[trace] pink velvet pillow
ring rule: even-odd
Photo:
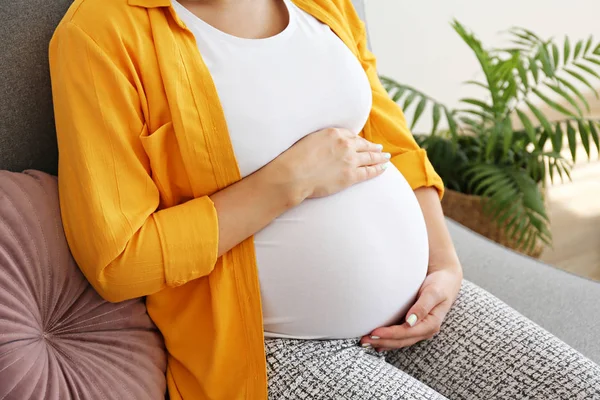
[[[57,400],[80,399],[164,399],[166,357],[161,337],[147,314],[144,301],[140,299],[114,304],[104,301],[93,289],[79,270],[70,253],[64,235],[60,217],[56,178],[34,170],[19,174],[0,170],[0,399],[32,399]]]

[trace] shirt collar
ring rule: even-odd
[[[128,4],[132,6],[138,6],[146,8],[168,7],[171,6],[171,0],[128,0]]]

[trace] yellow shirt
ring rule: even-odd
[[[252,237],[217,259],[218,223],[215,207],[208,196],[241,179],[212,77],[199,53],[192,33],[185,27],[172,8],[169,0],[76,0],[60,24],[50,44],[50,62],[59,149],[59,191],[65,231],[73,255],[89,281],[105,299],[115,302],[146,295],[148,312],[164,336],[169,355],[167,378],[171,399],[267,399],[267,383],[259,286]],[[332,28],[360,61],[369,78],[373,94],[372,111],[361,136],[384,145],[384,151],[392,153],[392,161],[413,187],[433,186],[443,193],[443,183],[411,136],[400,108],[390,99],[377,78],[374,56],[367,50],[364,26],[349,0],[294,0],[298,6]]]

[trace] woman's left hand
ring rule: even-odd
[[[462,280],[462,270],[460,266],[436,270],[429,273],[420,288],[414,305],[408,310],[404,324],[378,328],[373,331],[370,336],[364,336],[361,340],[361,346],[366,347],[371,346],[381,351],[406,347],[423,340],[429,339],[439,332],[442,322],[458,295]]]

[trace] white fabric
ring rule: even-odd
[[[375,328],[399,320],[414,302],[418,290],[425,277],[428,258],[427,234],[422,214],[414,193],[400,172],[391,165],[381,176],[325,198],[308,200],[282,215],[254,236],[261,289],[265,335],[273,337],[314,338],[348,338],[366,334]],[[247,176],[271,161],[307,134],[329,127],[344,127],[358,134],[366,122],[371,107],[372,97],[369,83],[359,61],[328,27],[286,0],[290,18],[289,25],[280,33],[267,39],[244,39],[226,34],[209,25],[175,2],[174,6],[181,19],[194,34],[201,54],[211,73],[222,104],[235,154],[242,176]]]

